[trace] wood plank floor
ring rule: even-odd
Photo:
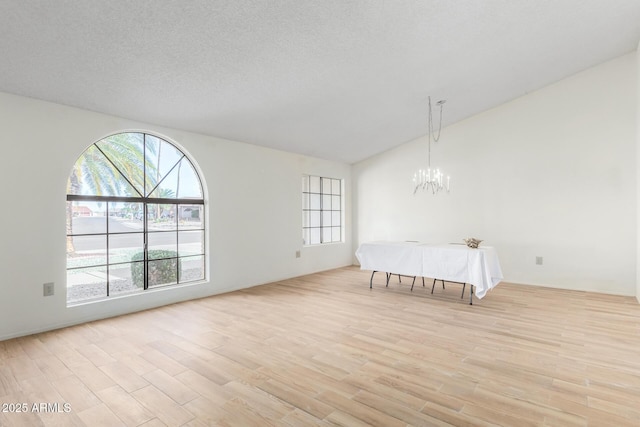
[[[7,341],[0,342],[0,403],[6,412],[0,412],[0,426],[263,426],[267,425],[488,426],[640,426],[640,306],[634,298],[502,284],[472,306],[460,298],[461,285],[437,286],[433,295],[419,284],[412,293],[405,278],[401,284],[394,278],[387,289],[380,273],[369,290],[369,273],[348,267],[203,299]],[[26,412],[16,413],[16,404],[27,404]]]

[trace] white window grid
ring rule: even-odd
[[[344,209],[343,192],[343,179],[306,175],[302,179],[302,234],[304,245],[314,245],[343,242],[343,215]]]

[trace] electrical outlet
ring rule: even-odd
[[[301,256],[301,252],[299,249],[297,252],[296,250],[295,256],[296,258],[300,258]]]
[[[43,296],[50,296],[54,295],[54,284],[53,282],[43,283]]]
[[[536,265],[543,265],[543,257],[539,256],[536,256]]]

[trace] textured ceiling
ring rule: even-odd
[[[427,97],[446,100],[443,124],[448,125],[597,64],[635,50],[640,40],[640,0],[175,0],[0,0],[0,91],[32,97],[165,126],[351,163],[426,134]]]

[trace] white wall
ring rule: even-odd
[[[637,59],[636,76],[636,90],[637,94],[636,113],[636,122],[637,126],[636,137],[637,144],[636,145],[636,149],[637,179],[638,177],[636,194],[637,200],[637,211],[638,215],[637,217],[638,225],[637,248],[637,259],[636,266],[637,270],[636,287],[636,298],[640,303],[640,42],[636,54]]]
[[[3,162],[0,171],[3,201],[0,218],[3,227],[0,246],[0,340],[7,338],[143,309],[182,300],[205,296],[352,264],[352,246],[349,232],[345,243],[303,248],[301,233],[301,175],[307,173],[345,179],[346,187],[350,189],[350,165],[342,164],[146,124],[12,95],[0,93],[0,132]],[[198,165],[207,188],[209,280],[205,283],[148,292],[142,295],[67,308],[65,292],[65,212],[66,182],[72,165],[85,148],[106,135],[127,130],[143,130],[163,135],[178,143]],[[55,282],[55,296],[43,298],[42,285],[46,282]],[[349,213],[351,201],[347,192],[346,208]],[[295,259],[296,250],[302,250],[301,258]],[[346,215],[347,228],[351,225],[350,216]]]
[[[476,237],[497,248],[505,279],[511,282],[630,295],[636,294],[636,108],[636,57],[634,53],[616,59],[443,129],[440,142],[432,146],[432,166],[439,166],[452,176],[451,193],[434,195],[421,193],[413,196],[411,180],[414,171],[426,165],[427,141],[425,137],[354,165],[353,171],[354,213],[354,245],[371,240],[419,240],[429,242],[459,242],[466,237]],[[444,113],[457,107],[454,102],[447,102]],[[536,256],[543,256],[543,266],[535,265]]]

